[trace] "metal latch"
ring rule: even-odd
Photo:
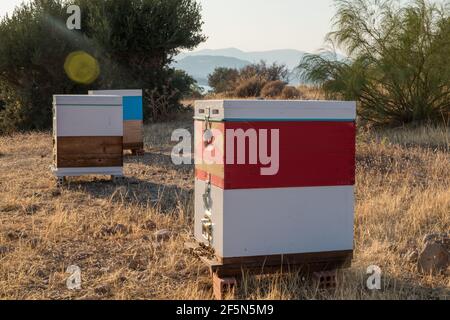
[[[202,226],[202,234],[204,238],[208,241],[210,247],[213,241],[213,225],[214,227],[212,220],[212,204],[211,187],[212,189],[211,182],[211,177],[210,175],[208,181],[206,184],[205,192],[203,195],[203,199],[205,210],[205,215],[203,219],[201,220]]]
[[[213,227],[211,211],[206,211],[205,214],[204,218],[201,220],[202,224],[202,234],[204,238],[208,241],[209,246],[211,246],[213,241]]]
[[[205,191],[203,195],[203,200],[204,206],[206,211],[210,211],[212,208],[212,204],[211,187],[212,189],[211,182],[210,178],[209,176],[209,180],[206,184]]]
[[[209,108],[208,107],[206,112],[205,119],[205,129],[203,133],[203,139],[205,146],[205,147],[211,144],[212,144],[213,140],[214,137],[211,128],[212,130],[211,119],[211,109]]]

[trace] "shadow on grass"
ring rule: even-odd
[[[173,163],[171,155],[169,149],[165,152],[147,152],[141,156],[136,156],[128,155],[124,156],[124,165],[131,164],[141,164],[145,165],[149,167],[155,167],[160,169],[177,171],[181,174],[189,174],[193,173],[194,169],[193,164],[189,165],[177,165]]]
[[[125,176],[123,180],[116,182],[111,181],[108,177],[99,177],[76,178],[70,179],[64,188],[71,191],[84,192],[95,198],[105,199],[123,205],[132,205],[146,208],[153,207],[165,213],[171,213],[181,205],[186,206],[193,201],[193,166],[177,166],[172,163],[170,155],[154,153],[146,153],[145,155],[137,157],[131,156],[126,156],[124,160],[124,165],[139,164],[144,166],[142,170],[138,170],[131,175]],[[169,171],[171,174],[171,179],[166,178]]]

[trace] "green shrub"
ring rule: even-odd
[[[263,88],[261,92],[261,96],[265,98],[274,98],[280,96],[283,90],[286,86],[286,83],[280,80],[275,80],[277,81],[272,81],[267,83]]]
[[[168,120],[174,113],[179,111],[182,107],[180,100],[191,95],[193,91],[192,91],[195,85],[195,80],[184,71],[180,70],[167,69],[165,76],[166,81],[163,85],[150,89],[145,90],[144,98],[148,107],[144,111],[146,118],[151,121],[161,121]]]
[[[435,3],[423,0],[416,0],[405,3],[389,1],[336,0],[338,10],[334,19],[336,30],[328,35],[329,42],[348,53],[349,59],[332,61],[321,55],[307,55],[299,67],[306,81],[319,84],[329,99],[359,100],[359,114],[362,119],[377,124],[402,125],[406,123],[445,122],[450,124],[450,7],[439,6]]]
[[[200,5],[194,0],[87,0],[33,0],[28,4],[21,4],[12,15],[0,20],[0,98],[6,105],[0,112],[0,132],[49,128],[52,123],[52,94],[85,94],[90,89],[144,88],[144,114],[146,119],[155,121],[167,115],[150,102],[157,96],[172,92],[166,99],[170,109],[177,110],[179,100],[192,84],[192,78],[169,68],[173,56],[183,49],[192,49],[206,39],[201,32],[202,20],[200,14]],[[73,83],[66,74],[63,67],[67,56],[76,51],[85,51],[98,61],[100,68],[100,76],[96,81],[88,85]],[[81,30],[69,31],[66,27],[67,14],[66,7],[69,2],[81,6],[82,18]]]
[[[223,68],[219,67],[221,68],[216,68],[214,72],[208,76],[208,83],[211,88],[213,88],[214,93],[224,93],[233,91],[235,89],[236,83],[239,77],[239,72],[237,69],[229,68]]]

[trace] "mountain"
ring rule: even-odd
[[[233,68],[240,69],[252,63],[250,61],[242,60],[234,57],[214,55],[194,55],[190,56],[186,56],[176,61],[173,65],[175,68],[183,70],[196,79],[200,85],[208,85],[207,76],[212,73],[216,68],[221,67]]]
[[[225,49],[219,49],[215,50],[211,49],[206,49],[193,52],[183,53],[177,56],[175,60],[180,60],[190,56],[213,56],[232,57],[240,60],[244,60],[253,63],[263,60],[270,64],[275,63],[286,64],[289,69],[293,69],[299,64],[305,53],[305,52],[297,50],[289,49],[276,50],[262,51],[246,52],[235,48],[227,48]]]
[[[240,68],[252,63],[256,63],[263,60],[270,64],[274,63],[285,64],[291,71],[290,79],[293,86],[301,82],[294,71],[306,53],[302,51],[291,49],[287,49],[263,51],[246,52],[236,48],[226,48],[224,49],[207,49],[191,52],[182,53],[175,57],[174,67],[185,71],[196,79],[200,85],[207,85],[207,78],[217,67]],[[330,53],[322,53],[323,57],[328,56],[333,59]],[[338,60],[342,60],[346,58],[341,55],[337,55]]]

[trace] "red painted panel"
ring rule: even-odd
[[[270,136],[271,130],[279,130],[279,169],[275,175],[261,175],[261,169],[266,167],[259,160],[257,164],[230,164],[230,158],[227,159],[224,170],[224,178],[215,176],[212,177],[212,183],[225,189],[245,189],[332,186],[355,185],[355,153],[356,125],[352,122],[245,122],[228,122],[224,124],[226,130],[244,129],[242,130],[254,129],[258,132],[264,129],[268,130]],[[197,167],[197,177],[203,180],[209,178],[204,168]],[[229,154],[229,145],[225,137],[225,154]],[[271,141],[269,137],[269,155],[271,148]],[[249,148],[247,143],[247,161]]]

